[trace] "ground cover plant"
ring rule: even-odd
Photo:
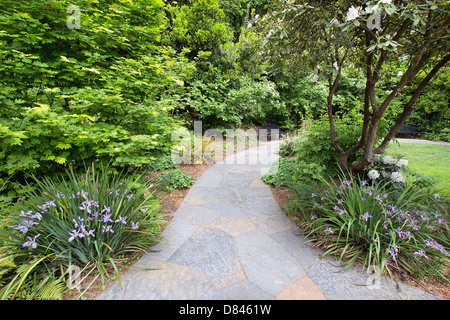
[[[2,265],[0,296],[3,300],[18,297],[26,299],[49,298],[61,298],[66,287],[70,271],[75,267],[85,270],[95,270],[103,279],[106,274],[106,267],[111,265],[117,273],[122,259],[126,253],[146,251],[153,244],[159,241],[162,221],[159,202],[153,195],[151,190],[142,180],[140,176],[126,175],[122,173],[115,173],[106,166],[98,168],[93,166],[80,176],[68,171],[68,176],[57,179],[35,179],[38,187],[35,191],[26,194],[26,198],[19,213],[9,216],[0,230],[2,245],[0,249]]]
[[[187,174],[182,172],[178,169],[163,172],[158,176],[157,181],[158,185],[164,190],[168,192],[172,191],[173,188],[177,189],[178,188],[188,188],[194,183],[194,179]]]
[[[377,266],[380,273],[385,271],[391,275],[394,270],[406,270],[417,279],[427,275],[448,284],[449,249],[450,245],[447,205],[440,200],[439,195],[419,191],[411,185],[405,185],[400,188],[393,187],[394,180],[377,183],[377,181],[341,178],[331,182],[323,180],[316,187],[315,191],[308,194],[297,193],[297,206],[289,205],[290,213],[301,217],[301,225],[311,238],[324,249],[323,256],[334,254],[346,262],[346,267],[357,261],[366,267]]]

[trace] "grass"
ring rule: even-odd
[[[414,172],[432,177],[439,178],[437,187],[442,189],[441,194],[447,196],[445,197],[450,198],[450,145],[421,144],[417,143],[405,143],[399,144],[395,143],[391,143],[387,151],[388,154],[393,155],[400,155],[409,160],[408,168]]]

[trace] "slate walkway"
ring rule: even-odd
[[[435,141],[419,139],[413,139],[399,138],[397,139],[400,144],[403,143],[411,143],[426,144],[445,145],[450,145],[450,143],[449,142],[441,141]]]
[[[383,277],[373,285],[370,274],[355,265],[341,273],[337,262],[331,258],[318,259],[322,250],[304,244],[305,238],[291,220],[286,217],[274,199],[269,187],[262,182],[261,177],[275,160],[279,142],[275,141],[240,153],[212,166],[197,180],[164,233],[165,243],[160,243],[151,248],[159,252],[146,254],[122,277],[123,292],[116,282],[97,299],[158,300],[211,300],[338,299],[439,299],[414,287],[396,283],[387,277]]]

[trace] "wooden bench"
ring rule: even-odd
[[[396,136],[399,137],[418,137],[421,133],[417,128],[411,125],[406,125],[406,124],[402,126]],[[389,127],[392,128],[392,126]]]

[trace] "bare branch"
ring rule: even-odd
[[[384,153],[390,142],[406,121],[410,115],[414,112],[414,105],[426,86],[433,77],[437,74],[439,70],[447,64],[450,60],[450,54],[449,54],[440,60],[438,64],[425,76],[417,87],[414,93],[408,102],[404,107],[403,111],[396,123],[391,129],[385,138],[380,146],[374,150],[374,154],[380,154]]]

